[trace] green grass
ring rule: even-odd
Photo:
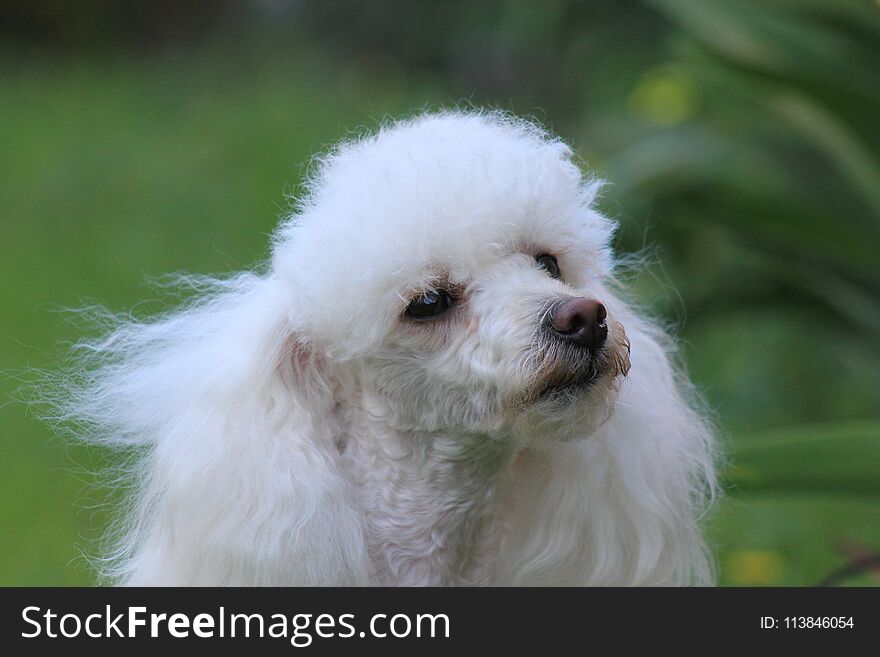
[[[9,374],[0,381],[2,398],[18,397],[22,369],[52,368],[64,358],[65,346],[83,335],[59,310],[97,302],[122,312],[155,295],[144,279],[176,271],[221,273],[251,267],[266,255],[270,233],[313,154],[359,126],[373,127],[387,113],[401,114],[439,97],[429,89],[384,75],[371,78],[369,88],[360,81],[364,74],[354,67],[328,86],[328,74],[315,67],[308,53],[289,53],[282,63],[250,52],[246,66],[235,52],[174,52],[157,61],[126,62],[111,58],[35,64],[7,61],[0,63],[0,135],[0,210],[3,256],[0,260],[0,366]],[[107,515],[92,508],[102,493],[85,485],[100,458],[59,439],[22,404],[11,401],[0,408],[0,584],[88,584],[93,579],[77,545],[89,549]]]
[[[64,356],[64,344],[82,337],[82,327],[72,326],[58,310],[97,302],[123,312],[154,296],[144,279],[176,271],[220,273],[250,267],[266,255],[268,235],[286,207],[285,195],[296,189],[311,155],[353,129],[433,103],[459,100],[442,83],[389,68],[379,69],[320,57],[307,47],[284,52],[234,49],[226,44],[141,59],[94,55],[71,60],[29,62],[13,51],[0,56],[0,223],[3,247],[0,268],[0,367],[15,373],[0,380],[2,399],[14,398],[26,368],[55,368]],[[722,265],[752,251],[749,242],[730,241],[724,227],[687,218],[702,207],[681,206],[669,214],[671,233],[659,232],[669,251],[668,280],[646,275],[635,281],[648,303],[675,316],[670,285],[683,290],[685,307],[695,308],[686,325],[684,353],[699,386],[705,390],[731,443],[730,494],[709,521],[725,584],[813,584],[847,561],[848,550],[880,547],[880,496],[876,424],[839,424],[791,430],[789,442],[773,433],[764,446],[760,430],[797,423],[876,416],[879,371],[876,349],[829,325],[819,334],[806,329],[817,319],[810,311],[762,308],[759,320],[749,311],[717,312],[731,274]],[[108,517],[92,474],[107,455],[64,444],[20,402],[0,404],[0,585],[90,584],[94,579],[80,551],[91,549]],[[675,229],[675,221],[684,222],[688,242]],[[597,158],[623,166],[608,153]],[[589,135],[574,124],[570,134]],[[162,308],[160,301],[139,308]]]

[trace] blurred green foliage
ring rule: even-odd
[[[57,310],[96,302],[142,314],[166,307],[143,281],[170,271],[224,272],[251,266],[266,255],[267,237],[301,179],[310,156],[350,131],[423,108],[471,102],[534,116],[571,142],[588,168],[609,181],[601,204],[621,225],[617,246],[633,263],[626,273],[641,303],[668,322],[682,338],[683,359],[710,403],[727,444],[726,499],[708,520],[725,584],[814,584],[848,561],[880,550],[880,121],[880,6],[867,0],[660,0],[451,3],[403,2],[198,3],[131,3],[128,15],[112,3],[50,3],[51,9],[0,5],[0,223],[4,246],[0,267],[0,366],[14,370],[57,367],[65,343],[81,338],[85,328],[68,323]],[[78,547],[88,550],[109,516],[92,473],[113,456],[66,445],[16,402],[0,406],[0,584],[73,584],[93,581]],[[3,398],[14,398],[23,374],[0,381]],[[846,583],[877,583],[870,572]]]

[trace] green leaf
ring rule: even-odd
[[[735,441],[726,474],[731,493],[767,491],[832,494],[854,494],[880,498],[880,420],[861,421],[797,426],[753,435]],[[814,385],[833,385],[833,381],[829,380]]]
[[[841,120],[804,95],[793,92],[779,95],[771,101],[774,107],[787,119],[801,130],[834,164],[840,173],[876,212],[875,220],[880,221],[880,163],[867,145],[848,129]]]
[[[876,99],[878,86],[878,76],[871,49],[867,49],[849,33],[834,29],[830,21],[822,19],[823,15],[834,15],[837,20],[853,25],[858,24],[867,31],[876,31],[880,12],[844,12],[832,10],[833,2],[822,3],[814,12],[806,12],[794,6],[775,6],[766,2],[729,2],[722,0],[649,0],[651,4],[709,49],[733,63],[750,69],[791,78],[801,78],[854,90]],[[841,75],[840,70],[846,70],[847,75]]]

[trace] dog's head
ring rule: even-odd
[[[629,346],[623,325],[615,318],[622,307],[609,289],[611,223],[591,208],[598,185],[583,178],[568,147],[531,125],[497,116],[452,113],[430,116],[387,128],[374,136],[344,145],[320,163],[309,194],[296,215],[280,230],[273,258],[273,272],[287,284],[293,308],[290,319],[299,341],[335,368],[345,370],[364,398],[400,428],[512,436],[529,446],[537,440],[564,440],[587,434],[607,418],[629,365]]]
[[[598,186],[583,177],[567,147],[535,126],[495,114],[445,113],[389,126],[373,136],[342,145],[323,159],[295,215],[276,234],[270,269],[259,276],[249,271],[222,281],[191,279],[200,293],[184,307],[149,322],[124,321],[105,337],[83,344],[84,361],[64,379],[56,417],[72,419],[91,443],[126,448],[135,480],[118,542],[102,562],[106,575],[132,585],[353,584],[439,582],[646,584],[710,581],[709,566],[695,520],[713,483],[713,432],[688,404],[687,389],[668,360],[669,342],[613,294],[611,224],[591,207]],[[618,389],[623,403],[591,444],[558,445],[593,432],[616,406]],[[629,348],[624,323],[634,344],[634,369],[629,375]],[[555,447],[534,455],[517,450],[545,445]]]

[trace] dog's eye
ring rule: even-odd
[[[561,272],[556,257],[549,254],[542,254],[535,257],[538,265],[548,273],[553,279],[561,279]]]
[[[442,291],[429,292],[421,295],[413,299],[405,310],[405,314],[411,318],[420,320],[431,319],[439,316],[446,312],[455,303],[453,298],[447,291]]]

